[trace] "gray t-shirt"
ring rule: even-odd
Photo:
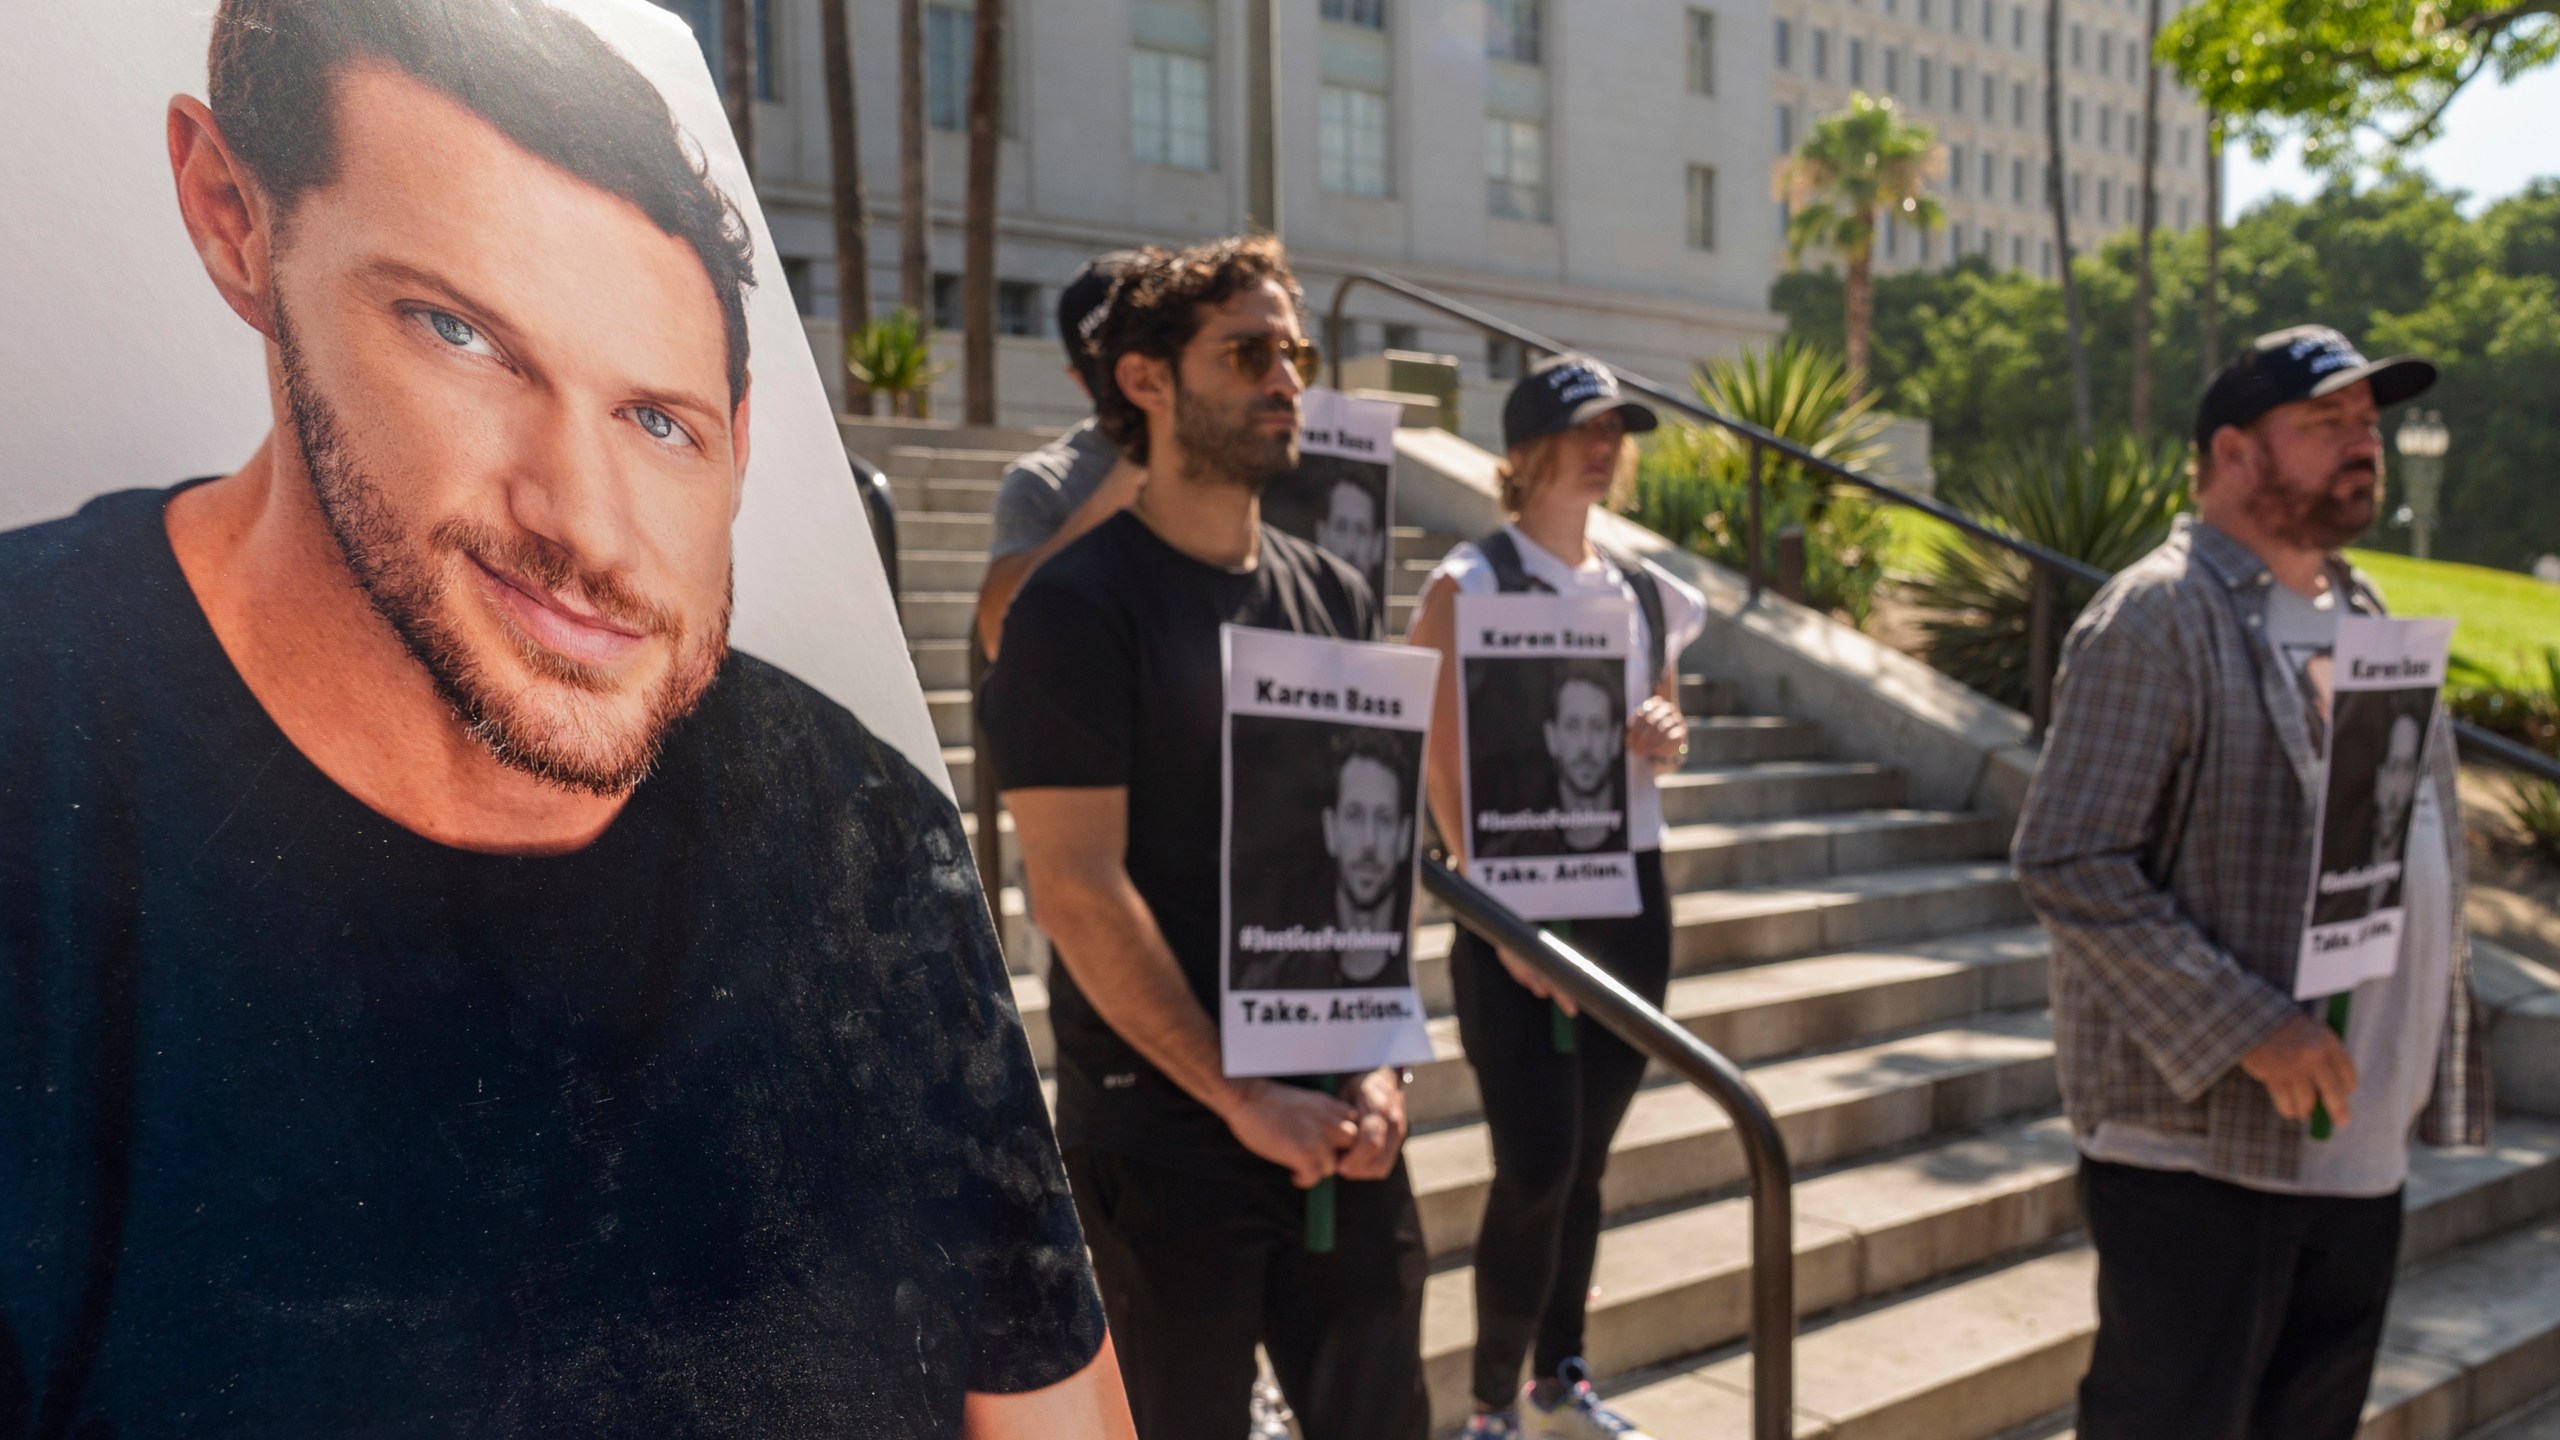
[[[2082,1143],[2085,1152],[2097,1159],[2152,1168],[2190,1171],[2284,1193],[2368,1197],[2393,1193],[2407,1180],[2410,1133],[2431,1095],[2451,987],[2451,880],[2446,817],[2432,782],[2419,786],[2409,827],[2402,897],[2408,913],[2401,955],[2392,974],[2363,982],[2353,991],[2345,1043],[2358,1074],[2351,1124],[2335,1130],[2329,1140],[2305,1143],[2300,1173],[2289,1185],[2216,1174],[2208,1163],[2205,1136],[2162,1132],[2120,1122],[2105,1122]],[[2313,705],[2319,688],[2310,676],[2313,662],[2325,662],[2335,646],[2336,612],[2331,593],[2313,601],[2279,584],[2268,588],[2267,641]]]
[[[1048,445],[1019,457],[1002,477],[994,506],[990,559],[1029,552],[1049,540],[1104,481],[1120,458],[1118,449],[1089,417]]]

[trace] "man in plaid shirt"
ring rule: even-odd
[[[2423,392],[2437,372],[2421,359],[2368,362],[2337,331],[2307,326],[2262,337],[2214,378],[2195,428],[2196,515],[2100,591],[2068,635],[2051,731],[2013,850],[2021,888],[2053,936],[2051,984],[2061,1089],[2081,1149],[2083,1214],[2099,1258],[2099,1333],[2079,1398],[2082,1440],[2347,1440],[2358,1426],[2395,1265],[2411,1131],[2438,1145],[2485,1141],[2489,1107],[2461,924],[2464,866],[2450,726],[2432,724],[2406,856],[2407,935],[2394,974],[2359,986],[2343,1040],[2292,998],[2326,744],[2322,673],[2341,609],[2380,614],[2380,600],[2337,551],[2370,525],[2382,500],[2379,409]],[[2328,1141],[2306,1138],[2314,1102],[2324,1103],[2337,1128]]]

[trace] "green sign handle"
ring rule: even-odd
[[[1560,1003],[1551,1000],[1551,1044],[1555,1053],[1562,1055],[1576,1054],[1578,1048],[1578,1037],[1573,1017],[1566,1012]],[[1573,929],[1570,921],[1553,922],[1552,928],[1559,937],[1570,943]]]
[[[1328,1254],[1334,1252],[1336,1240],[1337,1179],[1328,1175],[1307,1192],[1305,1209],[1304,1247],[1310,1254]],[[1319,1086],[1326,1094],[1339,1094],[1340,1076],[1327,1075],[1319,1078]]]
[[[2330,996],[2326,1009],[2325,1020],[2330,1029],[2343,1040],[2345,1036],[2349,1017],[2351,992],[2342,991]],[[2324,1141],[2331,1137],[2335,1127],[2323,1101],[2315,1100],[2315,1107],[2310,1118],[2308,1132],[2310,1139]]]

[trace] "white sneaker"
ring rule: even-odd
[[[1522,1437],[1554,1437],[1558,1440],[1652,1440],[1637,1425],[1604,1405],[1591,1385],[1587,1368],[1577,1356],[1560,1364],[1557,1378],[1567,1387],[1552,1409],[1537,1401],[1535,1386],[1525,1388],[1518,1408]]]

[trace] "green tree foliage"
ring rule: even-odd
[[[1692,381],[1703,404],[1713,411],[1744,420],[1845,468],[1864,469],[1882,457],[1882,419],[1873,413],[1873,398],[1855,393],[1848,370],[1836,353],[1791,340],[1700,365]],[[1749,445],[1722,428],[1672,423],[1655,433],[1646,447],[1626,513],[1640,524],[1737,572],[1749,568]],[[1863,626],[1883,575],[1890,528],[1876,506],[1836,488],[1800,465],[1763,456],[1764,562],[1780,527],[1799,524],[1806,531],[1806,601],[1818,609],[1841,612]]]
[[[2375,133],[2391,147],[2432,139],[2445,109],[2460,88],[2485,72],[2503,81],[2560,56],[2560,5],[2541,0],[2206,0],[2163,29],[2158,51],[2208,107],[2223,113],[2262,158],[2281,131],[2300,130],[2311,163],[2352,164],[2358,131]]]
[[[2415,174],[2392,173],[2360,186],[2342,178],[2308,200],[2268,199],[2228,228],[2221,259],[2227,341],[2313,320],[2340,327],[2372,354],[2416,352],[2444,366],[2444,378],[2425,403],[2442,410],[2453,436],[2436,547],[2439,557],[2519,570],[2560,542],[2560,316],[2560,181],[2545,180],[2467,220],[2452,193]],[[2059,286],[1968,259],[1954,269],[1906,272],[1878,279],[1871,377],[1883,409],[1930,419],[1938,474],[1953,480],[2031,437],[2068,433],[2071,417]],[[2203,272],[2203,236],[2192,231],[2160,239],[2157,289],[2150,315],[2158,380],[2156,424],[2173,437],[2189,432],[2201,385],[2196,298]],[[2127,426],[2134,249],[2128,235],[2081,259],[2100,433]],[[1836,274],[1782,275],[1772,295],[1796,335],[1827,346],[1840,343],[1843,300]],[[2405,550],[2407,531],[2381,525],[2363,544]]]
[[[853,378],[870,391],[889,397],[892,415],[923,417],[929,413],[932,387],[946,367],[933,360],[930,339],[914,312],[901,306],[860,326],[845,338],[846,364]]]
[[[1774,184],[1789,208],[1786,240],[1791,264],[1816,249],[1839,256],[1847,269],[1845,355],[1852,386],[1865,387],[1873,251],[1879,217],[1890,212],[1922,232],[1940,226],[1942,209],[1926,190],[1945,173],[1946,157],[1930,127],[1901,119],[1892,100],[1855,92],[1845,110],[1818,118],[1797,150],[1777,162]]]

